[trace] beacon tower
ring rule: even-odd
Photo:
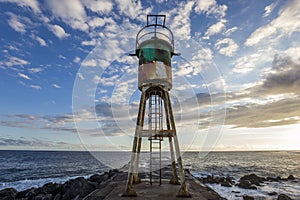
[[[139,107],[134,138],[126,188],[123,196],[137,196],[133,184],[140,182],[138,171],[142,141],[143,137],[149,140],[150,146],[150,157],[149,164],[150,172],[149,176],[151,186],[153,182],[153,171],[158,168],[159,174],[159,184],[161,184],[162,174],[161,170],[162,162],[162,140],[167,139],[169,143],[171,161],[173,173],[170,183],[180,185],[177,196],[186,197],[190,196],[186,184],[185,177],[175,124],[169,92],[172,88],[172,71],[171,60],[172,56],[177,55],[174,51],[174,40],[172,31],[165,25],[166,15],[147,15],[147,25],[140,30],[136,37],[136,52],[130,56],[135,56],[139,59],[138,76],[138,89],[142,92]],[[180,178],[179,181],[178,174]]]

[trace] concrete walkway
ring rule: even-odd
[[[127,172],[120,172],[118,173],[110,179],[101,184],[100,188],[96,190],[83,199],[86,200],[129,200],[133,199],[138,200],[169,200],[180,199],[203,200],[225,200],[221,197],[215,192],[209,188],[202,184],[197,180],[186,170],[186,176],[187,186],[191,196],[190,198],[176,197],[177,192],[179,191],[180,185],[175,185],[169,184],[169,179],[163,179],[161,187],[159,185],[158,180],[153,180],[155,181],[151,187],[148,179],[142,179],[141,183],[133,185],[133,187],[137,193],[138,197],[121,197],[125,190],[127,176]],[[166,170],[172,170],[168,169],[163,169]]]

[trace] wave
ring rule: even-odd
[[[59,183],[61,184],[66,182],[66,181],[80,177],[89,178],[92,174],[89,175],[81,176],[59,177],[53,178],[28,179],[10,182],[0,182],[0,190],[7,188],[14,188],[18,191],[22,191],[27,189],[35,187],[36,188],[41,187],[47,183],[51,183],[49,182],[55,183]]]

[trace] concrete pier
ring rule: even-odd
[[[182,197],[176,197],[176,195],[180,189],[180,185],[174,185],[169,183],[169,179],[163,179],[161,185],[159,185],[159,181],[154,179],[153,185],[150,185],[149,179],[148,179],[146,174],[142,174],[141,183],[135,184],[134,183],[133,187],[137,194],[137,197],[121,197],[126,188],[127,172],[121,171],[116,174],[108,180],[102,183],[99,188],[94,191],[84,198],[84,200],[127,200],[131,199],[140,200],[169,200],[180,199],[203,200],[225,200],[220,195],[201,183],[195,178],[186,169],[186,181],[191,197],[184,198]],[[172,172],[171,167],[163,168],[164,174],[168,177]]]

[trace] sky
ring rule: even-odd
[[[1,93],[0,122],[0,149],[51,150],[131,150],[140,95],[137,85],[138,59],[127,55],[135,51],[135,37],[139,30],[146,25],[147,14],[165,14],[167,27],[174,33],[175,51],[182,54],[172,58],[173,87],[170,92],[180,145],[183,151],[290,150],[300,150],[300,0],[197,0],[193,1],[137,0],[0,0],[0,89]],[[149,145],[145,140],[144,146]]]

